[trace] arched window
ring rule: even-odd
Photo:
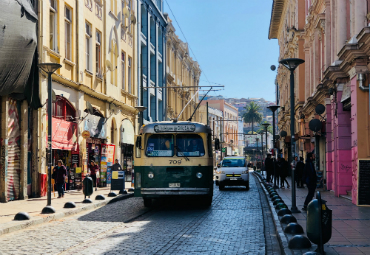
[[[56,101],[52,103],[52,117],[62,119],[68,121],[74,121],[76,117],[76,110],[68,100],[61,96],[57,96],[56,99]]]

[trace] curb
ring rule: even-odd
[[[81,212],[86,211],[100,207],[123,200],[127,199],[134,196],[132,192],[131,194],[123,194],[116,197],[110,200],[98,201],[94,203],[90,204],[80,204],[84,206],[71,209],[62,209],[63,211],[55,214],[42,216],[36,216],[35,218],[28,221],[14,221],[3,224],[0,225],[0,236],[6,234],[33,226],[59,219],[70,216],[75,215]]]
[[[288,248],[288,242],[284,232],[283,231],[277,214],[274,208],[273,204],[269,198],[268,193],[266,189],[262,183],[261,176],[256,173],[251,173],[255,175],[259,181],[269,204],[269,207],[271,212],[273,216],[273,220],[277,237],[278,240],[280,245],[281,251],[283,255],[293,255],[292,251]]]

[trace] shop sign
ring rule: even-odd
[[[52,149],[69,150],[77,151],[77,142],[73,142],[73,135],[77,135],[77,123],[71,122],[56,118],[52,117]]]
[[[109,144],[102,144],[101,147],[101,180],[103,183],[107,181],[107,176],[108,178],[107,171],[108,167],[109,167],[113,166],[115,149],[115,145]]]
[[[92,115],[88,115],[85,119],[84,122],[84,130],[86,130],[90,132],[90,137],[104,139],[108,138],[107,137],[106,118],[102,118],[97,116]]]
[[[81,136],[85,139],[90,138],[90,132],[87,130],[86,130],[82,132]]]
[[[121,126],[121,143],[125,144],[129,144],[134,145],[134,137],[135,133],[134,128],[130,120],[126,119],[124,119]]]

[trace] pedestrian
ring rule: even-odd
[[[271,182],[272,180],[271,176],[273,171],[273,162],[271,158],[271,154],[268,154],[266,159],[265,160],[265,168],[267,176],[267,182]]]
[[[285,181],[289,190],[290,186],[286,178],[288,176],[289,168],[289,163],[284,159],[286,158],[281,158],[280,161],[280,178],[281,188],[285,188],[284,183]]]
[[[280,170],[281,166],[281,159],[279,156],[277,160],[275,160],[275,168],[274,179],[274,183],[276,182],[277,189],[279,186],[280,174],[281,168]]]
[[[297,164],[296,165],[296,169],[295,169],[297,184],[297,188],[303,188],[303,184],[302,177],[305,165],[303,161],[303,157],[300,157],[300,158]]]
[[[57,162],[57,166],[54,167],[52,177],[55,181],[58,193],[58,198],[64,197],[64,189],[65,181],[67,174],[67,170],[65,166],[64,167],[63,162],[62,160],[58,160]]]
[[[122,168],[120,164],[119,165],[119,160],[117,159],[115,159],[115,163],[112,167],[112,171],[122,171]]]
[[[92,159],[90,166],[90,175],[93,181],[93,186],[96,187],[95,191],[96,189],[97,191],[97,174],[99,174],[99,169],[98,164],[97,166],[93,160]]]
[[[312,153],[307,153],[307,158],[302,177],[302,181],[307,184],[308,192],[302,210],[307,211],[307,207],[309,202],[311,201],[314,196],[315,191],[316,187],[317,178],[315,168],[313,162],[315,155]]]

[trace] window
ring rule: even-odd
[[[57,95],[56,101],[52,103],[52,117],[62,119],[68,121],[74,121],[76,116],[76,112],[74,108],[64,97],[58,96]]]
[[[97,76],[101,77],[102,76],[101,67],[101,33],[98,31],[96,31],[96,72]]]
[[[197,157],[204,156],[205,154],[203,140],[199,135],[193,134],[178,134],[176,138],[176,142],[177,156]]]
[[[174,136],[171,134],[153,134],[148,138],[146,150],[146,155],[149,157],[172,157],[174,154]]]
[[[56,52],[58,52],[57,41],[57,1],[55,0],[50,0],[50,9],[49,26],[50,36],[49,45],[50,49]]]
[[[132,59],[130,56],[128,59],[128,91],[131,95],[132,93],[132,88],[131,90],[132,85],[131,87],[132,81],[131,82],[132,76]]]
[[[126,70],[125,59],[125,54],[123,51],[121,54],[121,58],[122,74],[122,88],[123,90],[127,89],[125,87],[125,80],[126,76],[125,74]]]
[[[224,160],[222,162],[222,167],[245,167],[245,158],[224,158]]]
[[[87,70],[91,71],[92,67],[91,66],[92,59],[91,58],[91,40],[92,36],[91,31],[91,26],[90,24],[86,22],[85,25],[86,44],[85,46],[86,56],[86,70]]]
[[[128,26],[128,31],[131,35],[132,31],[132,27],[131,16],[132,4],[132,0],[128,0],[128,2],[127,6],[130,14],[129,13],[128,20],[128,24],[127,22]]]
[[[72,12],[70,8],[66,6],[65,7],[65,58],[69,60],[72,60],[71,51],[72,51],[71,47],[72,27]]]

